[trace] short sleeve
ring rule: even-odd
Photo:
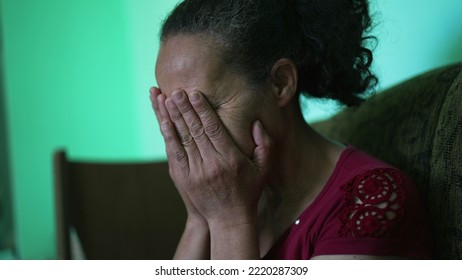
[[[426,226],[426,221],[421,218],[425,216],[413,182],[398,170],[391,168],[377,168],[360,173],[339,187],[339,205],[332,214],[329,220],[327,221],[316,245],[314,255],[341,255],[348,254],[386,256],[396,256],[414,258],[428,258],[428,253],[426,243],[428,239]]]

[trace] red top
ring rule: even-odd
[[[315,256],[326,255],[360,255],[393,256],[407,258],[430,259],[430,232],[425,211],[415,186],[411,179],[395,168],[352,147],[348,146],[342,153],[329,180],[324,188],[314,201],[299,217],[284,234],[265,257],[265,259],[310,259]]]

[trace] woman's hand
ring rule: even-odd
[[[207,222],[201,214],[197,210],[191,202],[183,189],[176,187],[185,205],[188,215],[184,231],[177,247],[174,257],[174,259],[210,259],[210,235]],[[160,127],[163,119],[160,113],[158,98],[161,94],[160,90],[153,86],[150,90],[150,99],[158,121]],[[163,104],[165,101],[165,95],[163,98]]]
[[[206,221],[203,217],[197,210],[192,203],[185,192],[184,188],[180,188],[176,185],[179,193],[185,205],[188,215],[188,223],[196,225],[203,223],[207,226]],[[153,108],[160,127],[161,127],[163,122],[169,119],[168,113],[164,112],[166,111],[162,109],[163,115],[161,113],[161,109],[159,108],[159,104],[158,100],[161,99],[161,103],[164,104],[165,102],[165,95],[162,95],[159,89],[153,86],[150,90],[150,97]]]
[[[242,244],[252,243],[252,246],[258,248],[256,237],[256,217],[258,201],[269,173],[271,140],[259,121],[254,122],[251,132],[256,146],[252,158],[247,158],[235,144],[219,118],[201,93],[193,92],[188,95],[182,91],[176,91],[168,98],[162,94],[156,94],[157,102],[152,102],[161,125],[161,129],[166,145],[170,173],[185,202],[189,211],[195,214],[199,213],[208,223],[212,236],[212,256],[214,251],[214,233],[222,233],[216,238],[222,237],[233,231],[239,231],[233,236],[239,236],[239,232],[244,235]],[[258,257],[258,253],[252,248],[252,254],[234,255],[239,258]],[[225,251],[215,247],[220,253],[219,258],[227,257]]]
[[[161,129],[165,140],[171,175],[177,186],[190,200],[197,211],[209,222],[221,222],[225,220],[230,223],[237,223],[255,218],[256,209],[261,192],[269,171],[270,139],[259,121],[255,122],[252,129],[252,134],[256,147],[254,151],[253,158],[249,159],[243,154],[233,141],[218,117],[201,93],[193,92],[188,96],[185,92],[177,91],[168,98],[162,94],[158,96],[158,104],[161,117]]]

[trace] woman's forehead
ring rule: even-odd
[[[224,67],[218,49],[211,44],[208,40],[206,40],[201,36],[182,36],[181,35],[172,37],[161,43],[157,61],[157,66],[166,67],[173,69],[187,71],[214,70],[217,68]]]
[[[159,84],[170,88],[177,86],[181,86],[194,87],[208,83],[216,80],[222,78],[224,67],[217,53],[207,41],[197,36],[174,36],[163,42],[162,42],[157,59],[156,68],[156,77]]]

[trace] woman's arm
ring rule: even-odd
[[[188,218],[187,223],[186,221],[185,229],[183,233],[174,256],[174,259],[179,260],[193,260],[210,259],[210,236],[208,226],[204,221]]]
[[[177,188],[186,208],[188,217],[185,226],[185,228],[175,253],[174,259],[184,259],[188,260],[199,259],[210,259],[210,235],[207,221],[200,214],[191,202],[189,198],[182,188]],[[168,112],[160,109],[158,99],[160,99],[162,103],[165,102],[165,96],[160,97],[161,93],[159,89],[153,86],[150,90],[150,98],[160,127],[162,124],[163,120],[169,118]]]
[[[211,253],[212,259],[260,259],[260,255],[258,243],[258,235],[256,223],[254,222],[247,223],[243,222],[236,224],[230,223],[228,220],[223,222],[215,223],[210,225],[211,237]]]

